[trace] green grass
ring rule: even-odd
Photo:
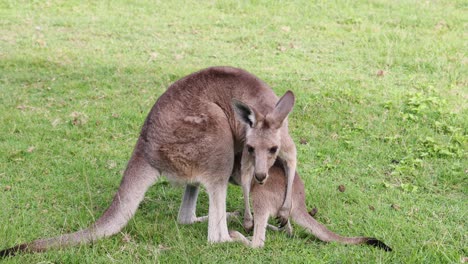
[[[307,204],[319,208],[317,219],[336,232],[347,235],[369,235],[378,237],[393,247],[394,252],[388,253],[370,247],[320,243],[297,227],[293,239],[282,233],[268,232],[265,249],[253,250],[236,243],[213,245],[207,244],[207,223],[181,227],[176,221],[182,190],[161,181],[151,188],[136,215],[122,233],[94,244],[37,254],[22,255],[7,259],[5,263],[29,263],[46,262],[69,263],[191,262],[288,263],[459,263],[467,256],[468,162],[468,107],[466,30],[468,22],[466,1],[222,1],[189,1],[184,3],[168,1],[111,1],[4,1],[0,2],[0,177],[0,249],[41,237],[61,234],[87,227],[109,205],[147,112],[169,84],[187,74],[211,65],[230,65],[245,68],[267,82],[280,95],[289,88],[296,93],[297,103],[290,118],[290,130],[298,148],[298,169],[306,184]],[[241,188],[230,186],[227,207],[230,211],[242,209]],[[207,194],[201,193],[198,208],[199,215],[208,213]],[[239,219],[228,224],[230,229],[242,230]],[[339,184],[347,186],[343,194],[337,190]]]

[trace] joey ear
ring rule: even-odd
[[[266,117],[267,121],[272,127],[277,128],[281,127],[283,122],[286,118],[290,112],[291,112],[295,102],[295,97],[292,91],[287,91],[279,100],[276,105],[273,111],[269,113]]]
[[[238,118],[241,122],[245,123],[251,127],[253,127],[256,123],[256,115],[254,110],[246,104],[238,100],[234,99],[232,101],[232,105],[235,113]]]

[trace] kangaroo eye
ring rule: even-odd
[[[247,149],[250,154],[253,154],[255,150],[252,146],[247,146]]]
[[[270,147],[269,151],[271,154],[275,154],[277,152],[278,148],[279,147],[275,146],[271,148]]]

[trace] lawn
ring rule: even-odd
[[[466,219],[468,210],[468,73],[467,44],[468,6],[466,1],[186,1],[4,1],[0,6],[0,249],[42,237],[53,236],[87,227],[107,208],[115,192],[146,115],[156,100],[173,81],[202,68],[215,65],[230,65],[246,69],[264,80],[280,95],[290,88],[296,95],[296,105],[290,117],[290,130],[298,149],[298,170],[305,183],[308,206],[318,208],[317,219],[339,234],[376,236],[395,249],[390,253],[372,247],[322,243],[297,226],[293,237],[269,230],[265,248],[252,250],[238,243],[207,244],[207,223],[184,226],[176,224],[177,214],[183,190],[162,179],[149,190],[136,215],[120,234],[93,244],[36,254],[26,254],[6,259],[4,263],[155,263],[458,263],[467,262],[468,248]],[[242,210],[242,193],[239,187],[229,186],[227,203],[228,211]],[[207,194],[201,191],[197,214],[206,214],[208,209]],[[241,218],[229,222],[229,228],[242,231]],[[338,190],[339,184],[345,187],[344,193]]]

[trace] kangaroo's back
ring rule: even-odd
[[[210,158],[212,149],[206,146],[216,144],[228,144],[217,137],[219,133],[229,134],[234,140],[234,152],[239,151],[242,147],[245,125],[241,124],[236,117],[232,105],[232,100],[237,99],[255,106],[257,111],[267,113],[273,109],[278,99],[272,90],[261,80],[244,70],[231,67],[211,67],[189,75],[173,83],[165,93],[161,95],[149,113],[142,129],[141,136],[145,143],[145,152],[149,162],[159,169],[180,175],[187,173],[176,168],[179,164],[184,164],[193,169],[189,163],[205,163],[204,159]],[[204,173],[199,170],[198,174]]]
[[[228,118],[234,120],[234,113],[232,109],[232,99],[234,98],[251,105],[255,105],[256,110],[263,114],[265,114],[272,110],[278,100],[278,98],[267,84],[252,74],[242,69],[223,66],[211,67],[191,74],[181,79],[170,85],[166,92],[160,96],[147,118],[152,119],[157,114],[159,119],[173,116],[177,114],[189,115],[192,113],[196,113],[199,108],[203,108],[203,104],[210,103],[214,103],[227,112]]]

